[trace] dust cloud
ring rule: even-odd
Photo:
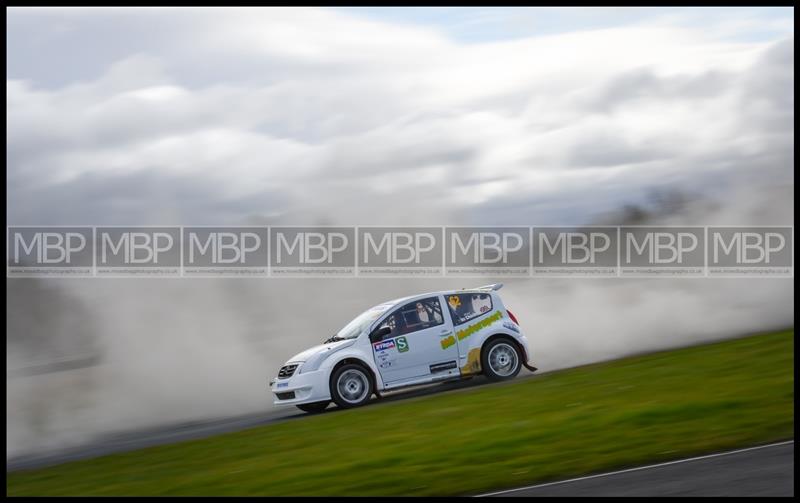
[[[498,278],[474,279],[178,279],[7,279],[7,457],[89,442],[102,434],[170,423],[266,410],[273,406],[266,384],[288,357],[327,338],[361,311],[384,300],[420,292],[476,286]],[[793,279],[714,279],[692,278],[660,279],[537,279],[507,279],[502,294],[506,305],[515,313],[531,343],[535,365],[545,371],[614,358],[635,353],[679,346],[793,325]],[[793,186],[735,192],[714,202],[690,197],[662,199],[647,207],[625,208],[618,214],[597,215],[593,222],[691,224],[792,224]]]

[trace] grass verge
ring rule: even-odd
[[[551,373],[534,378],[342,411],[240,431],[211,438],[149,448],[35,470],[7,473],[8,495],[387,495],[470,494],[677,458],[793,437],[793,329],[712,344],[639,356]]]

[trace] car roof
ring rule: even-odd
[[[442,295],[466,293],[481,293],[490,294],[500,289],[504,285],[500,284],[495,284],[472,288],[454,289],[440,291],[428,292],[400,298],[384,302],[378,305],[392,304],[392,307],[400,304],[413,301],[419,299],[438,295]]]

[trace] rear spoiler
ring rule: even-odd
[[[493,291],[497,291],[503,287],[503,283],[498,283],[494,284],[486,285],[472,289],[473,290]]]

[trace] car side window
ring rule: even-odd
[[[410,333],[444,324],[441,307],[437,296],[408,303],[399,310],[403,321],[405,333]]]
[[[446,295],[447,303],[455,325],[460,325],[491,311],[493,307],[491,295],[483,293],[465,293],[461,294],[454,294]]]
[[[377,342],[386,339],[390,339],[396,335],[397,335],[397,319],[393,312],[383,320],[380,325],[375,328],[370,336],[370,340],[373,342]],[[384,328],[388,327],[389,331],[380,337],[377,336],[377,333],[384,329]]]
[[[380,338],[383,340],[415,332],[443,324],[444,320],[441,306],[437,297],[432,297],[411,302],[403,306],[387,317],[379,326],[376,330],[379,330],[384,327],[389,327],[392,331]]]

